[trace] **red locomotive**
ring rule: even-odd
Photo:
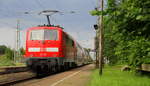
[[[51,72],[58,71],[65,69],[72,68],[70,67],[80,66],[87,63],[89,59],[87,52],[85,52],[83,48],[70,36],[65,32],[64,32],[62,27],[49,25],[48,26],[44,25],[44,26],[33,27],[28,29],[27,31],[26,38],[26,51],[25,55],[27,66],[33,70],[34,72],[39,73]]]

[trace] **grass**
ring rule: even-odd
[[[100,78],[99,73],[99,71],[98,70],[94,70],[92,76],[91,75],[92,80],[91,80],[89,85],[87,86],[150,86],[150,78],[146,76],[139,76],[138,74],[138,76],[133,72],[129,71],[131,72],[127,71],[125,72],[120,70],[120,68],[119,68],[115,66],[116,67],[105,67],[104,71],[103,69],[103,74]]]

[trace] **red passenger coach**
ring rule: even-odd
[[[75,42],[66,32],[65,33],[61,27],[53,26],[40,26],[38,27],[34,27],[30,28],[27,30],[26,41],[26,53],[25,55],[27,66],[37,73],[44,73],[58,71],[72,67],[78,66],[81,65],[86,64],[86,58],[84,55],[83,47],[82,49],[77,42]]]

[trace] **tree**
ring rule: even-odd
[[[149,11],[150,5],[150,1],[148,0],[108,0],[107,5],[107,7],[104,12],[103,15],[105,15],[105,39],[105,53],[104,51],[105,56],[109,58],[110,61],[114,64],[114,62],[111,61],[114,61],[115,59],[115,63],[127,63],[128,64],[135,67],[138,66],[143,63],[150,63],[150,28],[149,30],[150,24],[150,9]],[[91,14],[94,15],[100,15],[103,13],[100,11],[92,11]]]
[[[13,50],[9,49],[11,48],[6,48],[6,49],[5,53],[7,58],[11,60],[13,60],[14,54]]]
[[[5,45],[1,45],[0,48],[0,54],[5,54],[5,51],[7,47]]]
[[[19,49],[21,55],[24,55],[25,53],[25,51],[23,47]]]

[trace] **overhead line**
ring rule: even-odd
[[[42,8],[43,11],[45,9],[43,5],[41,4],[40,0],[35,0],[35,1],[38,5],[41,9]]]
[[[16,27],[8,23],[0,21],[2,23],[4,23],[2,25],[6,25],[6,26],[10,25],[11,27],[16,28]],[[1,25],[0,25],[0,26],[1,26]]]

